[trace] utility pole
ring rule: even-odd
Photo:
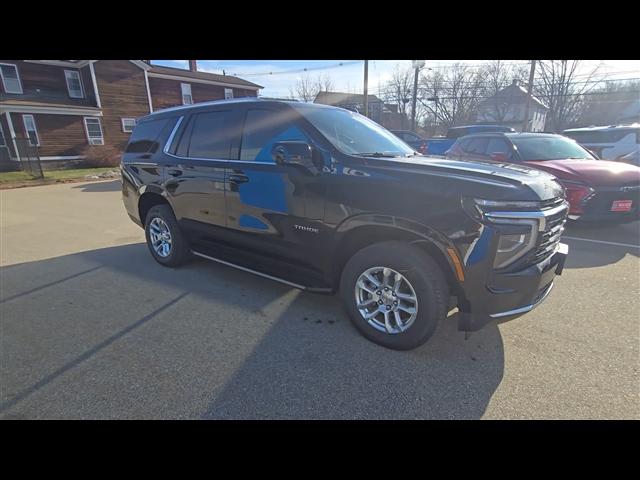
[[[414,83],[412,105],[412,111],[411,130],[415,132],[416,124],[415,126],[416,120],[416,108],[417,96],[418,76],[420,68],[424,66],[425,62],[424,60],[415,60],[412,62],[415,70],[414,79]]]
[[[365,60],[364,67],[364,101],[363,99],[364,114],[367,118],[368,116],[368,60]]]
[[[528,124],[529,110],[531,101],[533,85],[535,73],[536,60],[532,60],[531,65],[529,78],[529,82],[527,91],[527,95],[524,113],[524,117],[523,121],[522,132],[526,132],[528,128]]]

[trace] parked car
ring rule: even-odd
[[[509,162],[531,166],[555,175],[565,187],[567,198],[570,204],[569,218],[573,220],[590,221],[605,221],[628,222],[640,218],[640,167],[617,162],[598,160],[588,151],[573,140],[564,136],[553,134],[521,133],[508,133],[504,134],[482,134],[470,135],[459,139],[446,157],[457,160]]]
[[[614,160],[619,157],[640,149],[640,124],[637,123],[629,125],[619,125],[591,127],[568,129],[563,131],[563,135],[567,136],[575,140],[583,146],[596,154],[599,158],[607,160]]]
[[[425,154],[427,151],[427,143],[425,139],[424,139],[416,133],[408,130],[392,130],[391,132],[413,148],[417,152]]]
[[[426,140],[426,150],[420,153],[431,155],[442,156],[446,155],[447,150],[451,149],[457,138],[470,134],[488,132],[516,132],[513,128],[504,126],[494,125],[470,125],[468,126],[462,126],[452,127],[448,129],[446,137],[439,137],[431,138]]]
[[[420,155],[387,130],[360,114],[324,105],[254,99],[234,99],[159,110],[138,121],[121,162],[123,203],[130,218],[144,229],[149,252],[159,264],[174,268],[185,263],[192,254],[296,287],[320,293],[338,292],[355,327],[368,339],[393,349],[411,349],[425,342],[454,305],[459,308],[458,328],[473,332],[492,320],[510,320],[532,309],[546,298],[563,267],[568,248],[558,240],[568,209],[561,186],[551,175],[529,168],[428,158]]]

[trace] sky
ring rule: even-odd
[[[305,75],[314,78],[321,74],[331,78],[336,91],[350,91],[362,93],[364,60],[248,60],[197,60],[198,70],[220,74],[235,75],[263,86],[260,95],[270,97],[288,97],[298,80]],[[585,60],[580,74],[587,74],[598,66],[597,76],[612,79],[640,78],[640,60]],[[376,94],[381,86],[390,79],[396,68],[411,68],[412,60],[369,60],[369,93]],[[489,62],[492,60],[425,60],[425,68],[445,68],[457,62],[465,63],[471,66]],[[152,64],[188,69],[188,60],[151,60]],[[524,60],[506,61],[510,63],[527,64]]]

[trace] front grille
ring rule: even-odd
[[[543,230],[538,232],[538,236],[535,247],[529,256],[527,264],[535,264],[540,262],[547,258],[555,252],[558,244],[563,233],[568,211],[568,207],[553,215],[545,218],[545,225]],[[562,197],[558,199],[560,200],[555,202],[554,207],[560,205],[563,201]]]

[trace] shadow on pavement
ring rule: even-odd
[[[563,236],[563,241],[571,246],[565,268],[588,268],[605,266],[616,263],[628,255],[640,257],[640,221],[626,224],[586,224],[574,223],[568,224]],[[612,242],[613,244],[599,242]]]
[[[55,416],[94,418],[112,417],[167,418],[340,418],[480,418],[503,376],[504,356],[502,340],[497,326],[492,323],[466,340],[456,329],[456,318],[448,318],[424,347],[408,352],[390,351],[367,341],[351,326],[336,297],[299,292],[283,285],[204,260],[174,270],[157,265],[142,243],[89,251],[0,269],[3,279],[1,307],[3,311],[2,392],[0,414],[14,418],[48,415],[35,412],[55,410]],[[167,398],[143,397],[155,410],[121,390],[143,384],[147,390],[172,391],[166,382],[184,382],[193,379],[182,402],[168,394]],[[117,348],[137,353],[153,349],[154,361],[148,364],[132,353],[115,365],[109,360]],[[176,377],[149,374],[158,364],[181,365]],[[191,398],[209,399],[206,411],[186,409]],[[64,397],[69,388],[59,386],[70,381],[76,396]],[[271,306],[283,304],[281,313],[269,314]],[[105,384],[118,385],[105,394]],[[204,383],[204,378],[215,378],[215,384]],[[291,303],[281,302],[282,297],[293,297]],[[132,351],[119,346],[132,342]],[[221,377],[217,372],[227,369],[229,373]],[[200,345],[197,353],[188,348]]]
[[[121,190],[121,181],[119,178],[111,181],[97,181],[89,183],[78,185],[72,188],[80,189],[84,192],[94,192],[92,193],[109,192],[117,191]]]

